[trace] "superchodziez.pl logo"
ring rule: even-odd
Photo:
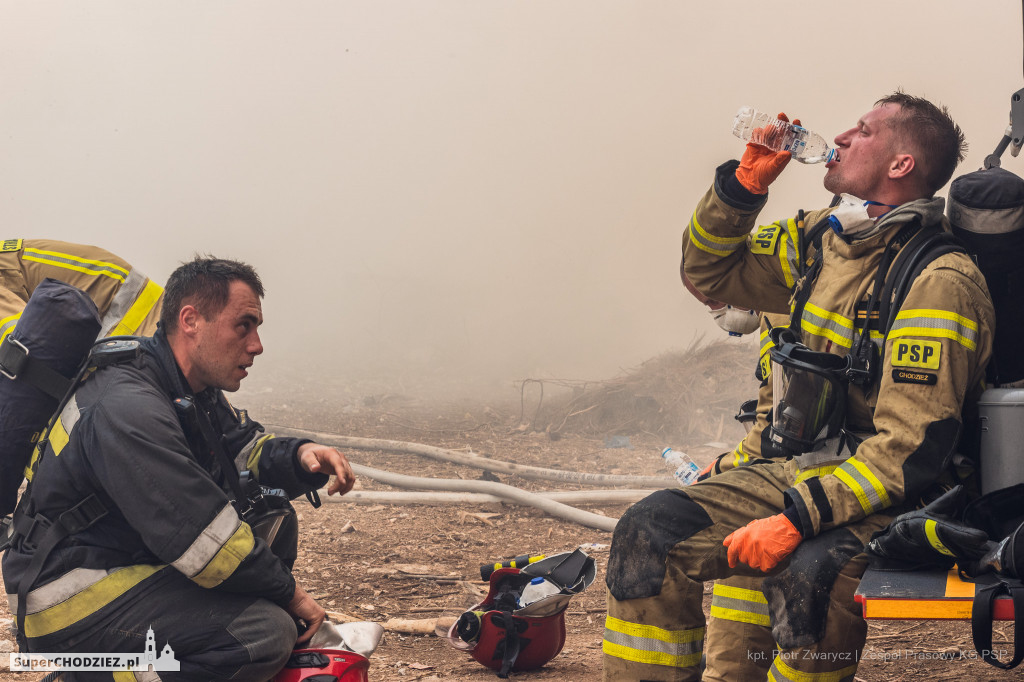
[[[173,650],[168,642],[157,654],[154,630],[150,628],[147,633],[145,652],[141,653],[36,653],[26,654],[16,653],[10,655],[10,668],[11,672],[28,671],[149,671],[160,672],[180,670],[180,662],[175,658]]]

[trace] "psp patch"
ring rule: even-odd
[[[777,247],[779,236],[782,231],[781,226],[778,222],[773,224],[759,227],[757,233],[751,237],[749,249],[752,254],[771,255],[775,253]]]
[[[22,239],[9,239],[0,242],[0,253],[3,253],[20,251],[22,247],[23,241]]]
[[[937,375],[927,372],[897,368],[892,370],[892,378],[894,383],[908,383],[926,385],[935,385],[937,382]]]
[[[937,341],[900,339],[893,342],[891,356],[891,366],[896,367],[907,367],[927,369],[939,369],[941,349],[941,343]]]

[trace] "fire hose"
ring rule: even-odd
[[[363,438],[303,430],[277,425],[267,425],[268,430],[280,435],[305,438],[336,447],[363,450],[379,450],[412,454],[500,473],[512,474],[535,480],[549,480],[594,485],[636,485],[658,489],[677,485],[673,478],[667,477],[635,476],[583,473],[514,464],[426,445],[399,441]],[[519,503],[537,508],[553,516],[601,530],[612,532],[617,519],[578,509],[554,499],[552,493],[535,493],[494,481],[425,478],[394,473],[352,463],[353,470],[356,474],[396,487],[442,492],[432,494],[416,493],[393,494],[402,496],[415,495],[414,499],[436,502],[446,501],[445,493],[464,493],[487,496],[485,501],[499,500]],[[616,491],[592,490],[575,492],[577,500],[611,501],[609,493],[625,493],[633,501],[644,493],[640,491]]]

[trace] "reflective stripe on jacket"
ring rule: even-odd
[[[876,433],[860,444],[856,455],[819,475],[808,475],[787,492],[788,501],[797,508],[807,536],[859,519],[918,496],[946,470],[959,434],[962,404],[980,395],[985,366],[991,353],[994,311],[983,277],[967,255],[953,252],[934,260],[913,283],[890,335],[885,341],[877,331],[871,336],[881,348],[881,371],[874,387],[850,387],[847,424],[855,430]],[[710,297],[736,305],[774,312],[788,311],[794,290],[804,283],[790,285],[789,258],[780,258],[781,231],[776,242],[760,248],[754,243],[759,232],[754,226],[763,201],[754,207],[731,204],[721,192],[721,176],[733,170],[724,165],[716,182],[700,202],[682,239],[686,274],[694,286]],[[916,220],[923,225],[945,224],[942,198],[906,203],[880,219],[881,233],[849,244],[827,230],[822,240],[822,266],[800,320],[802,340],[810,349],[846,355],[862,326],[862,317],[885,246],[900,226]],[[828,209],[807,214],[807,226],[826,214]],[[928,352],[928,362],[914,361],[915,350]],[[770,381],[760,396],[761,406],[771,394]]]

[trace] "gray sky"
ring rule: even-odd
[[[941,0],[723,2],[567,0],[501,2],[477,0],[246,2],[0,1],[0,238],[47,237],[98,244],[116,252],[159,281],[195,251],[244,259],[258,266],[267,285],[264,363],[296,358],[339,376],[355,371],[403,374],[440,366],[469,377],[508,380],[529,376],[602,379],[660,353],[721,333],[678,283],[680,233],[718,163],[743,152],[729,128],[740,105],[793,114],[830,140],[895,87],[947,104],[967,134],[972,150],[961,171],[974,170],[997,143],[1008,120],[1010,94],[1022,86],[1021,5],[1014,1],[957,2]],[[770,220],[829,202],[820,182],[823,167],[790,164],[762,217]],[[1024,174],[1024,161],[1007,157],[1003,166]]]

